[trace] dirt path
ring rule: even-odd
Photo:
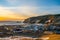
[[[60,34],[49,34],[51,35],[46,35],[42,36],[43,38],[48,37],[49,39],[47,40],[60,40]]]

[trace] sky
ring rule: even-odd
[[[0,0],[0,21],[4,20],[2,21],[9,20],[23,20],[30,17],[43,15],[52,14],[60,14],[60,0]]]

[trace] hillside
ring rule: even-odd
[[[47,22],[49,19],[51,22],[52,23],[56,23],[60,24],[60,14],[49,14],[51,15],[46,15],[34,17],[31,17],[24,20],[24,23],[43,23],[43,24]]]

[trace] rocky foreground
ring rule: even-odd
[[[60,34],[47,34],[49,35],[45,35],[41,37],[37,38],[28,37],[18,36],[13,36],[5,38],[0,38],[0,40],[60,40]]]

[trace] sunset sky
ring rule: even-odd
[[[60,14],[60,0],[0,0],[0,21],[13,20],[23,20],[30,17],[35,16],[43,15],[50,14]]]

